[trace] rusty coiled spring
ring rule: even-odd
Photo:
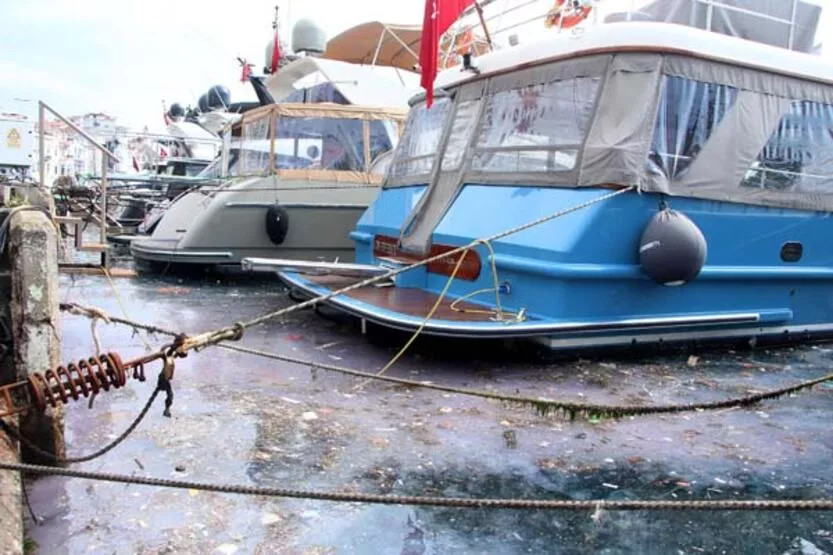
[[[81,397],[95,396],[101,390],[107,391],[111,388],[119,388],[125,385],[127,378],[125,367],[118,353],[109,353],[99,356],[94,356],[76,363],[72,363],[41,373],[32,373],[28,378],[31,400],[36,407],[42,411],[49,405],[56,407],[59,402],[65,404],[72,400],[77,400]],[[143,379],[143,369],[134,369],[137,379]],[[141,376],[136,373],[141,372]]]

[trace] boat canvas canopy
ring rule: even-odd
[[[794,7],[792,1],[776,0],[657,0],[636,10],[611,14],[604,19],[606,23],[625,21],[650,21],[681,24],[731,36],[804,52],[812,52],[815,46],[814,41],[822,6],[796,0]]]
[[[381,156],[395,147],[406,115],[406,110],[322,103],[308,104],[279,103],[266,106],[245,113],[228,135],[240,138],[235,147],[238,152],[237,161],[230,173],[236,176],[251,176],[272,174],[291,180],[345,183],[380,184],[383,176],[373,169],[373,163]],[[226,152],[233,147],[229,143]]]
[[[386,181],[385,187],[429,183],[429,187],[403,226],[402,246],[413,251],[426,252],[431,234],[465,183],[573,187],[609,185],[636,185],[645,192],[807,210],[833,211],[833,85],[698,57],[663,52],[621,51],[575,57],[485,77],[448,90],[450,95],[428,111],[423,102],[415,105]]]
[[[372,21],[350,28],[329,40],[323,58],[356,64],[367,64],[393,67],[412,71],[419,62],[419,55],[422,31],[420,25],[399,25]]]

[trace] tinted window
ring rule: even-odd
[[[737,95],[737,89],[724,85],[702,82],[676,77],[665,76],[663,80],[663,89],[660,99],[648,163],[649,171],[663,175],[671,180],[684,174],[735,102]]]
[[[833,192],[833,106],[817,102],[803,101],[795,101],[790,104],[787,113],[782,116],[775,130],[758,156],[756,161],[744,177],[741,186],[778,190],[796,190],[802,192]]]

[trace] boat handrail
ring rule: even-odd
[[[39,101],[39,120],[38,124],[39,144],[39,178],[40,186],[44,191],[48,190],[46,183],[46,154],[45,143],[46,111],[50,112],[97,150],[101,152],[101,178],[98,182],[101,190],[98,201],[99,214],[100,222],[107,222],[107,215],[108,159],[118,163],[120,162],[119,158],[112,152],[66,117],[61,114],[43,101]],[[101,224],[100,229],[100,244],[106,245],[107,224]],[[54,202],[50,194],[49,208],[53,220],[57,215]],[[106,266],[106,254],[102,254],[102,266]]]
[[[458,51],[474,48],[484,42],[484,37],[470,31],[475,27],[486,28],[483,34],[495,36],[538,21],[546,22],[549,17],[557,20],[557,24],[551,26],[554,32],[573,31],[577,28],[605,24],[600,20],[598,7],[609,0],[585,0],[578,5],[587,8],[583,19],[578,20],[581,25],[577,27],[566,17],[561,17],[562,10],[568,7],[569,2],[562,0],[527,0],[523,2],[503,2],[503,9],[495,10],[479,19],[476,12],[473,8],[465,12],[445,35],[445,41],[441,41],[440,59],[443,63],[448,64]],[[798,15],[799,0],[791,0],[789,18],[781,17],[746,7],[734,5],[725,0],[691,0],[692,18],[695,14],[695,6],[700,5],[706,8],[705,30],[714,31],[715,9],[741,14],[767,21],[788,26],[787,43],[783,46],[792,51],[795,44]],[[538,12],[519,21],[513,21],[502,26],[506,15],[542,3],[552,6],[542,13]],[[634,15],[641,13],[637,6],[640,0],[630,0],[628,8],[623,10],[625,21],[632,21]],[[480,1],[480,9],[484,10],[490,6],[497,4],[499,0]],[[489,24],[497,22],[495,29]]]

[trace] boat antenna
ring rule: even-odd
[[[275,13],[272,25],[272,29],[276,32],[278,31],[278,19],[279,5],[275,5]]]

